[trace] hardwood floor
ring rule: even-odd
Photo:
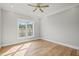
[[[0,51],[1,56],[79,56],[79,50],[74,49],[67,47],[57,44],[47,41],[43,40],[39,39],[41,40],[36,40],[28,42],[15,45],[7,46],[8,47],[3,47]]]

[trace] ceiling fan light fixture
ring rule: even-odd
[[[34,7],[36,8],[32,11],[35,12],[38,8],[41,12],[45,12],[41,9],[43,8],[46,8],[50,6],[44,3],[37,3],[35,4],[28,4],[28,6]]]

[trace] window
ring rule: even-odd
[[[30,38],[34,36],[34,22],[30,20],[28,20],[18,19],[17,24],[17,36],[19,39],[22,38]]]

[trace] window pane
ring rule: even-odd
[[[28,36],[32,36],[33,34],[33,24],[27,24],[27,28]]]
[[[19,37],[25,37],[26,35],[26,25],[20,24],[19,24]]]
[[[17,26],[17,38],[20,39],[26,38],[30,38],[34,36],[33,29],[34,25],[33,27],[33,21],[29,20],[18,19]]]

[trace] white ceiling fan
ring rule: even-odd
[[[34,4],[29,4],[27,5],[35,8],[33,11],[34,13],[38,8],[41,12],[45,12],[41,9],[44,8],[50,7],[49,6],[49,5],[42,3],[38,3]]]

